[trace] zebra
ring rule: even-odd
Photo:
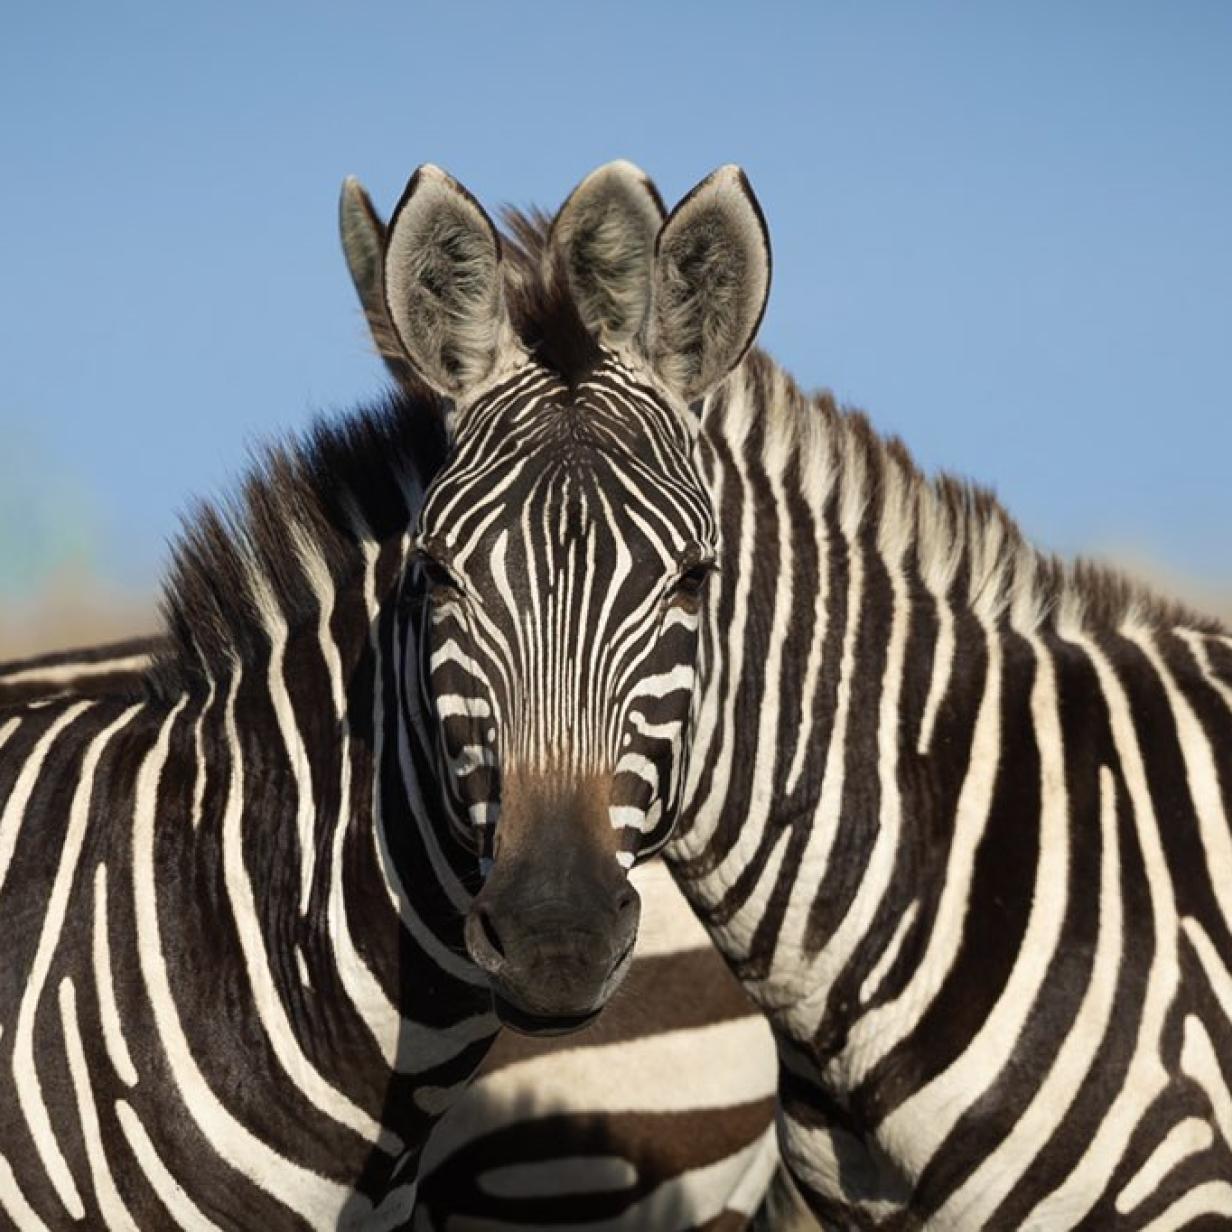
[[[635,887],[652,918],[640,931],[626,992],[605,1012],[604,1021],[564,1039],[503,1034],[454,1108],[434,1131],[422,1160],[417,1218],[426,1227],[465,1228],[472,1219],[486,1227],[541,1228],[610,1223],[619,1209],[620,1226],[664,1228],[699,1225],[723,1213],[732,1221],[753,1210],[768,1229],[807,1219],[781,1174],[766,1193],[777,1156],[773,1142],[774,1048],[767,1026],[738,988],[658,860],[634,870]],[[383,291],[384,222],[360,182],[348,177],[341,194],[339,219],[343,251],[375,347],[398,387],[416,387],[387,311]],[[548,219],[507,210],[508,227],[537,247]]]
[[[441,169],[426,164],[413,174],[390,220],[384,253],[383,288],[388,317],[414,373],[446,401],[450,455],[423,497],[413,547],[429,592],[423,647],[451,830],[480,853],[483,882],[466,920],[466,950],[489,978],[497,1015],[528,1033],[575,1029],[595,1017],[625,977],[636,937],[639,901],[626,873],[669,840],[683,780],[693,711],[702,591],[715,563],[716,524],[693,454],[696,427],[679,408],[730,372],[748,347],[761,310],[748,317],[745,301],[712,286],[703,302],[689,297],[696,262],[721,260],[728,278],[746,267],[747,235],[717,252],[707,233],[718,200],[745,195],[742,178],[726,170],[708,179],[667,221],[649,180],[627,164],[614,164],[588,176],[563,205],[537,262],[514,257],[511,275],[495,226],[475,199]],[[651,365],[636,347],[643,285],[652,271],[684,281],[652,309]],[[670,380],[674,402],[660,395]]]
[[[144,672],[153,662],[162,644],[156,635],[131,638],[99,645],[34,655],[18,660],[0,663],[0,707],[11,707],[34,701],[48,701],[68,695],[87,697],[127,691],[139,692]]]
[[[434,401],[415,391],[317,432],[300,450],[270,450],[235,513],[204,510],[179,544],[165,602],[168,638],[130,688],[92,662],[74,691],[68,662],[28,665],[8,678],[27,688],[43,670],[46,694],[0,713],[0,913],[15,954],[0,987],[0,1062],[12,1073],[14,1098],[0,1115],[0,1210],[21,1227],[57,1226],[80,1218],[118,1228],[171,1220],[189,1226],[400,1226],[414,1205],[417,1156],[428,1131],[465,1082],[496,1032],[486,983],[460,955],[472,864],[437,833],[434,772],[412,650],[418,601],[407,563],[409,517],[439,458]],[[767,1176],[764,1134],[754,1134],[748,1177]],[[754,1195],[747,1180],[729,1216],[746,1213]]]
[[[414,1206],[416,1158],[429,1130],[473,1072],[498,1030],[485,983],[461,951],[474,859],[440,841],[417,723],[418,694],[395,653],[408,618],[400,609],[405,523],[435,459],[430,438],[406,450],[396,404],[317,431],[303,450],[270,449],[237,511],[204,510],[179,544],[165,599],[169,646],[143,678],[141,695],[68,696],[0,712],[0,916],[10,953],[0,977],[0,1059],[10,1096],[0,1104],[0,1211],[21,1228],[59,1227],[78,1220],[109,1227],[403,1226]]]
[[[553,224],[541,294],[554,304],[557,332],[526,355],[499,289],[500,248],[478,204],[439,172],[420,171],[393,217],[385,258],[386,303],[406,356],[453,403],[454,455],[425,496],[416,546],[430,579],[430,671],[456,794],[493,863],[467,923],[467,944],[507,1005],[535,1015],[534,951],[576,920],[519,917],[523,889],[601,848],[623,865],[660,849],[707,929],[771,1024],[780,1054],[780,1137],[789,1166],[820,1218],[848,1227],[1178,1227],[1232,1214],[1232,633],[1094,564],[1064,564],[1031,547],[992,495],[962,481],[924,478],[903,446],[824,394],[808,397],[751,342],[768,295],[771,262],[765,221],[742,173],[725,167],[702,183],[661,223],[636,172],[600,172]],[[555,1010],[596,1011],[608,992],[598,960],[552,994]],[[590,328],[589,348],[571,331],[570,309]]]
[[[769,1219],[767,1191],[777,1162],[772,1115],[777,1074],[769,1028],[739,989],[659,860],[634,873],[650,918],[641,928],[627,993],[607,1010],[601,1023],[576,1035],[536,1040],[507,1033],[498,1039],[455,1104],[430,1134],[421,1162],[414,1227],[449,1232],[480,1222],[487,1228],[546,1229],[554,1226],[663,1229],[700,1227],[722,1216],[734,1228],[748,1218]],[[160,638],[144,637],[0,664],[0,708],[72,697],[141,696],[145,673],[166,648]]]

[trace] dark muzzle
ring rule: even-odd
[[[639,896],[613,859],[611,869],[582,875],[538,875],[521,861],[504,870],[497,865],[474,903],[465,928],[466,945],[473,960],[489,976],[498,1015],[511,1028],[535,1035],[574,1031],[595,1018],[622,980],[631,959],[640,915]]]

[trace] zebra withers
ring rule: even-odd
[[[655,786],[684,779],[646,829],[665,852],[701,918],[775,1028],[782,1062],[783,1139],[790,1163],[821,1214],[845,1226],[1179,1226],[1232,1214],[1232,903],[1232,635],[1100,569],[1063,565],[1031,549],[991,496],[953,480],[925,481],[898,442],[879,440],[861,416],[840,412],[827,396],[808,398],[757,352],[711,390],[689,377],[718,372],[707,347],[732,340],[704,316],[719,301],[739,334],[760,315],[770,268],[758,214],[741,191],[693,195],[676,211],[676,227],[701,206],[706,224],[680,246],[671,219],[651,242],[615,205],[588,234],[627,236],[626,260],[587,268],[610,271],[617,293],[582,284],[576,305],[616,304],[633,333],[604,334],[573,383],[586,394],[611,379],[632,406],[621,427],[642,432],[650,459],[621,459],[642,522],[692,517],[699,485],[715,526],[709,583],[697,579],[698,631],[678,652],[692,661],[676,680],[690,716],[668,723],[681,752]],[[566,740],[608,702],[568,687],[608,650],[601,620],[578,632],[578,612],[626,580],[608,565],[558,573],[579,600],[560,615],[532,589],[467,593],[475,551],[492,561],[524,539],[547,562],[578,527],[530,500],[478,502],[448,548],[466,559],[458,573],[441,573],[441,628],[471,637],[455,673],[454,756],[475,759],[473,805],[490,808],[504,750],[485,738],[484,723],[522,689],[538,690]],[[493,413],[471,465],[498,481],[528,472],[552,411],[526,407],[521,418]],[[492,300],[476,296],[471,339],[501,347]],[[656,368],[664,319],[691,341]],[[705,401],[687,450],[674,434],[695,396]],[[538,859],[561,860],[564,834],[540,841]],[[572,833],[616,820],[578,811]],[[474,399],[499,401],[503,370]],[[602,530],[619,542],[624,525],[614,517]],[[743,347],[720,348],[733,365]]]

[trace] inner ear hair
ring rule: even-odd
[[[504,300],[499,237],[489,217],[465,189],[440,169],[425,164],[412,177],[391,220],[387,236],[384,265],[385,305],[402,347],[414,367],[431,386],[455,399],[461,399],[519,352]]]
[[[649,305],[655,240],[667,211],[653,182],[635,165],[619,159],[595,170],[570,194],[553,223],[549,251],[559,254],[572,296],[585,325],[604,343],[617,346],[633,337],[642,327]]]
[[[652,290],[652,306],[645,345],[648,358],[660,377],[688,403],[707,394],[737,365],[753,341],[767,302],[771,268],[769,239],[762,211],[741,169],[727,165],[712,173],[684,198],[664,224],[657,241]]]

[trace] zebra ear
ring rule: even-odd
[[[667,213],[663,201],[649,177],[631,163],[621,160],[606,164],[590,174],[569,196],[552,224],[550,249],[560,255],[575,303],[588,329],[607,345],[621,345],[641,330],[649,306],[655,239]]]
[[[511,326],[504,295],[500,242],[491,219],[465,189],[439,168],[426,163],[413,174],[393,215],[386,239],[383,269],[385,306],[403,351],[425,383],[461,403],[495,375],[526,357]]]
[[[688,403],[697,400],[715,387],[739,362],[751,344],[767,304],[771,269],[769,238],[762,211],[742,170],[729,164],[710,174],[676,206],[660,231],[656,244],[651,307],[644,344],[647,358],[662,380]]]
[[[386,229],[368,194],[353,176],[343,182],[339,205],[339,224],[342,244],[350,275],[364,312],[374,345],[393,376],[405,388],[418,384],[404,354],[386,307],[383,284],[383,266]]]

